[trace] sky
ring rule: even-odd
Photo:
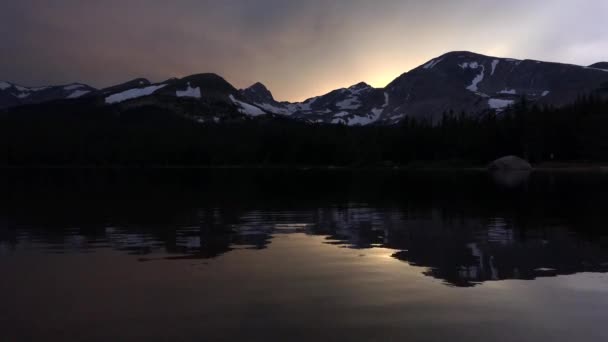
[[[104,87],[142,76],[156,82],[170,78],[205,72],[215,72],[240,89],[259,81],[265,84],[278,100],[298,101],[363,81],[381,88],[398,76],[439,55],[454,50],[466,50],[493,56],[553,61],[585,65],[608,60],[608,25],[606,21],[608,0],[426,0],[422,1],[394,0],[54,0],[1,0],[0,5],[0,79],[28,86],[81,82],[97,87]]]

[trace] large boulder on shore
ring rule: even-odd
[[[516,156],[506,156],[496,160],[489,164],[488,169],[494,171],[494,170],[501,171],[528,171],[532,170],[531,164],[525,160]]]

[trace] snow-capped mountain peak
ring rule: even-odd
[[[55,100],[81,98],[87,99],[96,104],[115,104],[118,106],[156,105],[172,108],[183,106],[180,110],[182,114],[192,111],[220,111],[250,116],[271,115],[281,115],[313,123],[328,123],[352,125],[383,124],[396,124],[406,117],[436,122],[446,113],[466,113],[470,115],[502,114],[522,97],[542,105],[560,106],[573,102],[580,94],[598,92],[608,97],[608,63],[602,62],[586,66],[488,56],[466,51],[453,51],[434,58],[398,77],[383,89],[375,88],[364,82],[359,83],[299,102],[278,102],[265,85],[259,82],[239,91],[218,75],[209,73],[169,79],[163,82],[154,84],[145,79],[137,79],[98,91],[84,84],[74,83],[60,86],[26,87],[9,82],[0,82],[0,109],[9,107]]]
[[[488,113],[501,114],[525,95],[530,101],[558,106],[573,102],[578,94],[592,92],[603,87],[608,80],[608,75],[603,75],[601,62],[588,67],[566,64],[488,56],[466,51],[455,51],[441,55],[410,71],[403,74],[388,85],[386,89],[392,100],[380,121],[390,122],[393,117],[402,117],[421,118],[434,122],[440,119],[443,113],[453,112],[458,113],[463,112],[473,115]]]

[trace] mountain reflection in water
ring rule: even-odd
[[[278,235],[303,234],[324,237],[324,243],[342,248],[365,249],[382,247],[393,251],[392,257],[423,269],[424,274],[441,280],[449,286],[467,287],[488,281],[511,279],[525,279],[583,272],[608,272],[608,235],[605,228],[608,205],[601,199],[608,189],[608,179],[605,175],[555,174],[536,173],[507,187],[492,176],[481,172],[415,173],[392,171],[270,171],[250,170],[214,171],[204,170],[108,171],[53,171],[5,175],[7,194],[3,199],[0,215],[0,254],[18,253],[24,250],[39,250],[50,253],[76,253],[112,249],[135,255],[141,261],[217,258],[238,249],[258,250],[267,248]]]

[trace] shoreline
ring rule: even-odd
[[[151,170],[173,169],[177,170],[181,169],[204,170],[236,170],[240,169],[245,170],[298,170],[302,171],[311,170],[338,170],[385,171],[389,170],[404,171],[490,171],[487,166],[477,165],[447,165],[440,163],[416,163],[405,165],[381,165],[359,166],[340,166],[326,165],[322,166],[300,165],[221,165],[211,166],[203,165],[199,166],[185,165],[0,165],[0,170],[50,170],[54,169],[61,170],[76,170],[80,169],[85,170],[142,170],[146,169]],[[575,172],[608,172],[608,163],[597,164],[593,163],[542,163],[534,165],[530,172],[545,172],[552,171]],[[518,172],[523,170],[505,170]]]

